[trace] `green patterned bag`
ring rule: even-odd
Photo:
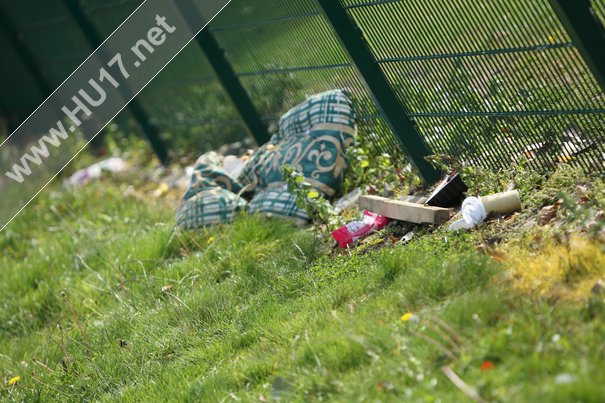
[[[286,190],[282,188],[267,188],[269,189],[260,190],[248,204],[248,211],[253,213],[258,212],[268,216],[289,219],[293,221],[298,225],[304,225],[309,221],[309,217],[305,210],[298,208],[296,201],[296,196],[290,193]]]
[[[200,189],[195,195],[188,199],[183,201],[176,211],[176,225],[181,228],[186,229],[194,229],[232,221],[236,212],[245,209],[247,204],[246,201],[234,193],[220,187]]]
[[[248,162],[237,181],[230,178],[220,168],[202,164],[196,166],[191,184],[177,213],[177,224],[185,228],[197,228],[231,220],[235,211],[246,207],[246,202],[235,194],[241,192],[244,185],[247,191],[256,191],[255,195],[247,206],[249,212],[257,212],[273,216],[291,219],[300,224],[310,221],[307,213],[296,205],[296,197],[286,190],[281,171],[283,165],[288,164],[304,175],[306,181],[328,197],[332,197],[340,188],[347,165],[345,150],[354,140],[356,134],[355,117],[351,102],[341,90],[334,90],[311,97],[282,116],[279,125],[279,132],[272,137],[271,141],[258,149]]]
[[[355,117],[351,102],[341,90],[335,90],[313,96],[283,115],[279,125],[279,133],[273,136],[271,142],[258,149],[247,165],[239,180],[256,189],[257,193],[248,206],[250,211],[257,211],[275,216],[292,218],[300,222],[309,221],[308,215],[296,205],[296,197],[287,192],[281,171],[281,167],[286,164],[291,165],[305,177],[305,181],[327,196],[333,197],[341,186],[347,165],[345,150],[354,140],[356,134]]]
[[[356,133],[355,116],[352,104],[343,91],[334,90],[311,97],[282,116],[279,125],[279,133],[273,136],[270,143],[260,148],[252,157],[239,179],[242,183],[251,185],[251,187],[264,189],[271,185],[284,183],[280,169],[282,165],[289,164],[305,176],[306,181],[329,197],[333,196],[340,188],[347,165],[345,150],[354,140]]]
[[[199,162],[195,167],[192,175],[190,184],[176,213],[176,225],[184,229],[195,229],[221,223],[230,222],[233,218],[235,212],[246,208],[247,202],[238,195],[244,189],[241,184],[227,175],[225,171],[213,165]]]
[[[242,192],[243,186],[238,181],[232,178],[222,169],[216,166],[204,163],[198,163],[194,168],[189,187],[183,197],[184,201],[192,197],[202,190],[212,188],[221,187],[236,194]]]

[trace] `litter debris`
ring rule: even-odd
[[[519,191],[515,190],[505,192],[486,196],[479,197],[488,214],[509,214],[519,210],[522,208]]]
[[[222,161],[221,156],[215,151],[210,151],[201,155],[196,161],[194,165],[196,166],[203,165],[216,166],[220,166]]]
[[[392,235],[388,235],[389,240],[394,244],[406,244],[410,242],[413,238],[415,234],[414,231],[409,231],[409,232],[404,235],[404,236],[400,238],[396,236]]]
[[[229,155],[224,157],[222,165],[224,170],[230,177],[235,178],[239,177],[243,170],[247,162],[247,161],[242,158],[237,157],[232,155]]]
[[[461,209],[462,219],[453,222],[448,228],[450,230],[470,229],[484,222],[488,215],[493,214],[507,214],[522,209],[519,192],[515,190],[511,191],[480,197],[469,197],[464,200]]]
[[[561,153],[559,160],[563,162],[567,162],[588,149],[593,147],[594,143],[589,139],[585,138],[580,128],[576,126],[570,127],[562,134]]]
[[[458,205],[463,194],[468,190],[468,186],[464,183],[458,173],[455,172],[439,183],[436,188],[431,194],[426,202],[426,205],[440,207],[454,207]]]
[[[194,168],[190,184],[183,197],[181,203],[176,209],[176,224],[183,229],[194,229],[231,221],[237,211],[245,209],[248,203],[238,195],[245,188],[236,180],[227,175],[223,169],[215,165],[210,165],[200,162]],[[199,158],[198,162],[203,160]]]
[[[174,189],[185,190],[189,186],[190,182],[190,178],[194,171],[194,166],[188,166],[183,169],[178,168],[171,171],[169,171],[164,174],[163,175],[161,171],[157,176],[150,178],[149,182],[158,182],[167,185],[169,189]]]
[[[462,218],[452,223],[448,228],[450,230],[470,229],[482,223],[486,219],[488,214],[484,206],[478,197],[469,197],[464,200],[461,209]]]
[[[402,237],[400,242],[403,243],[407,243],[411,241],[414,237],[415,233],[414,231],[410,231],[407,233]]]
[[[450,216],[450,209],[423,205],[397,200],[389,199],[379,196],[367,195],[361,197],[359,201],[360,208],[373,211],[379,214],[396,220],[409,222],[419,224],[427,223],[432,224],[442,224],[449,220]]]
[[[352,222],[332,232],[332,235],[342,249],[346,249],[351,244],[358,240],[362,237],[370,233],[381,229],[388,224],[390,220],[386,217],[367,211],[362,212],[364,216],[362,220]]]
[[[217,150],[218,154],[227,156],[230,155],[242,155],[249,151],[249,150],[253,145],[253,141],[249,138],[234,143],[226,144],[222,146]]]
[[[572,383],[576,380],[575,376],[568,373],[561,373],[557,375],[556,375],[554,380],[557,385],[563,385]]]
[[[292,165],[300,175],[303,181],[314,189],[313,195],[331,198],[340,191],[347,165],[346,149],[354,142],[357,131],[352,102],[342,90],[333,90],[309,97],[306,101],[291,109],[280,118],[278,130],[269,141],[250,155],[245,155],[241,158],[227,156],[223,157],[218,153],[208,153],[199,158],[190,185],[177,209],[177,226],[187,229],[193,229],[231,221],[235,210],[244,210],[254,213],[291,220],[298,224],[307,224],[310,220],[308,213],[297,204],[297,195],[288,191],[282,169],[284,165]],[[241,143],[233,151],[240,152],[250,145]]]
[[[361,195],[361,188],[357,188],[343,196],[337,201],[334,204],[334,209],[336,213],[340,213],[345,210],[357,204]]]
[[[553,205],[547,206],[542,208],[539,213],[538,218],[538,225],[543,226],[549,225],[552,221],[556,218],[559,207],[562,203],[562,199]]]
[[[544,142],[537,142],[539,143],[534,143],[526,146],[523,152],[524,156],[529,160],[532,160],[543,154],[544,154],[548,151],[547,148],[548,148],[546,143]]]
[[[107,159],[76,172],[67,179],[65,183],[67,187],[74,187],[81,186],[87,183],[91,180],[101,177],[102,171],[106,171],[114,173],[122,172],[126,170],[127,166],[126,162],[121,158],[114,157]]]
[[[394,244],[398,244],[400,241],[401,240],[393,235],[388,235],[389,240]]]
[[[585,138],[579,127],[571,127],[562,133],[561,138],[555,141],[540,142],[528,145],[523,152],[526,158],[530,160],[550,155],[557,156],[557,161],[564,163],[568,163],[572,161],[579,155],[595,146],[594,142]]]

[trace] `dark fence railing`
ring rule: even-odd
[[[198,39],[192,42],[137,97],[140,107],[173,153],[197,152],[246,138],[247,133],[262,143],[275,128],[280,115],[310,94],[335,88],[346,89],[355,103],[361,136],[372,136],[380,151],[410,162],[428,183],[436,178],[436,173],[423,159],[429,154],[448,154],[466,163],[500,170],[523,162],[543,172],[560,163],[578,164],[588,171],[604,171],[605,103],[605,51],[605,0],[233,0]],[[48,16],[25,14],[26,8],[17,2],[4,2],[5,11],[20,30],[20,39],[36,60],[27,60],[55,87],[92,51],[67,8],[56,6],[70,0],[45,1]],[[107,37],[142,0],[102,1],[88,0],[78,3],[101,36]],[[123,123],[134,120],[131,112],[123,112],[117,120]],[[64,38],[60,53],[57,41]]]

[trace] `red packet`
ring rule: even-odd
[[[367,211],[362,212],[364,216],[362,220],[349,223],[342,227],[332,232],[332,235],[339,244],[340,248],[346,249],[349,245],[364,236],[374,231],[380,230],[389,223],[389,218]]]

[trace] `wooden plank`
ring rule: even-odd
[[[448,221],[450,217],[450,213],[449,209],[422,205],[403,201],[390,199],[378,196],[367,195],[360,198],[359,203],[360,208],[366,210],[394,219],[419,224],[427,223],[440,225]]]

